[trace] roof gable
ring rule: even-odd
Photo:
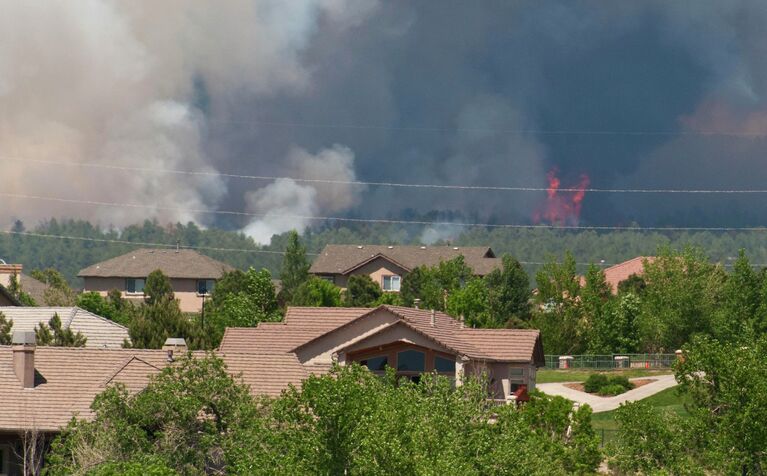
[[[78,277],[107,277],[130,278],[145,278],[152,272],[159,269],[167,276],[171,278],[206,279],[218,279],[226,272],[233,270],[233,267],[190,249],[173,250],[169,249],[139,249],[120,256],[89,266],[78,273]]]
[[[355,245],[327,245],[313,263],[309,271],[314,274],[346,274],[353,270],[378,257],[383,257],[406,270],[411,270],[419,266],[435,266],[441,262],[450,260],[462,255],[466,263],[476,275],[484,275],[501,266],[501,260],[497,258],[490,247],[415,246]]]

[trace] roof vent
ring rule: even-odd
[[[362,245],[358,245],[357,248],[359,249],[363,249],[363,246]]]
[[[459,248],[457,247],[453,247],[453,250],[459,250]]]
[[[386,248],[391,249],[395,248],[393,247],[395,246],[389,246]]]
[[[431,311],[431,326],[434,327],[435,327],[435,311],[433,308]]]
[[[185,352],[187,350],[187,346],[184,338],[167,338],[161,350],[167,351],[167,358],[168,362],[172,362],[175,360],[174,355],[175,351]]]
[[[422,250],[425,250],[426,248],[426,246],[420,246],[421,251]]]

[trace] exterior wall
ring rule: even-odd
[[[5,295],[0,294],[0,306],[14,306],[15,304],[4,296]]]
[[[180,301],[180,307],[182,312],[200,312],[202,305],[202,296],[197,293],[197,279],[181,279],[173,278],[171,281],[175,296]],[[142,301],[144,297],[143,293],[135,294],[127,294],[125,290],[126,286],[126,278],[116,278],[86,277],[84,280],[84,291],[95,291],[105,297],[111,289],[116,289],[121,290],[124,298],[137,301]]]
[[[388,361],[388,365],[396,369],[397,367],[397,354],[402,351],[411,349],[424,352],[425,356],[425,372],[432,372],[434,369],[434,360],[435,356],[440,356],[452,360],[456,358],[455,354],[445,352],[429,347],[407,343],[396,342],[379,348],[367,349],[356,352],[352,352],[348,353],[346,362],[358,362],[373,357],[382,356],[386,356]]]
[[[348,275],[337,274],[333,275],[335,285],[343,289],[347,288],[349,276],[366,274],[370,276],[372,280],[383,288],[383,276],[388,275],[398,275],[404,278],[407,273],[407,271],[383,258],[378,258],[353,271]],[[317,275],[320,276],[329,276],[327,275]]]
[[[373,348],[388,345],[394,342],[406,342],[421,347],[452,354],[449,350],[441,346],[435,342],[402,325],[395,325],[355,344],[345,349],[346,354],[351,354],[360,350]]]
[[[390,324],[399,320],[399,318],[384,310],[379,310],[364,318],[359,319],[323,338],[310,343],[298,350],[296,354],[300,362],[305,365],[319,365],[332,363],[333,354],[338,349],[344,348],[352,343],[363,339],[374,334]]]
[[[485,362],[475,361],[471,361],[465,368],[465,374],[472,376],[480,376],[484,373],[487,373],[487,377],[490,383],[490,396],[495,399],[502,400],[507,400],[511,395],[511,386],[512,380],[521,380],[523,385],[527,386],[528,391],[532,391],[535,387],[536,369],[532,363]],[[523,368],[524,374],[520,377],[510,375],[512,368]]]

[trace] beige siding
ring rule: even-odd
[[[407,273],[407,271],[381,257],[366,264],[346,275],[338,274],[334,275],[334,284],[344,289],[347,287],[349,277],[353,275],[368,275],[376,283],[383,288],[383,277],[387,275],[397,275],[403,278]]]
[[[183,312],[200,312],[202,305],[202,296],[197,293],[197,279],[179,279],[175,278],[170,280],[175,296],[180,301],[180,307]],[[113,289],[117,289],[121,291],[124,298],[138,302],[143,301],[143,294],[128,294],[125,292],[126,284],[126,278],[114,278],[88,277],[84,279],[84,291],[95,291],[104,296]]]

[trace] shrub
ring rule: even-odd
[[[611,396],[618,395],[624,393],[627,389],[620,385],[610,384],[603,386],[598,390],[597,394],[604,396]]]
[[[620,386],[627,390],[634,388],[634,384],[630,383],[627,377],[617,375],[619,376],[613,376],[609,378],[607,384],[613,386],[615,385]]]
[[[591,374],[584,383],[584,390],[589,393],[595,393],[599,391],[604,386],[608,385],[608,377],[603,374],[595,373],[597,374]]]

